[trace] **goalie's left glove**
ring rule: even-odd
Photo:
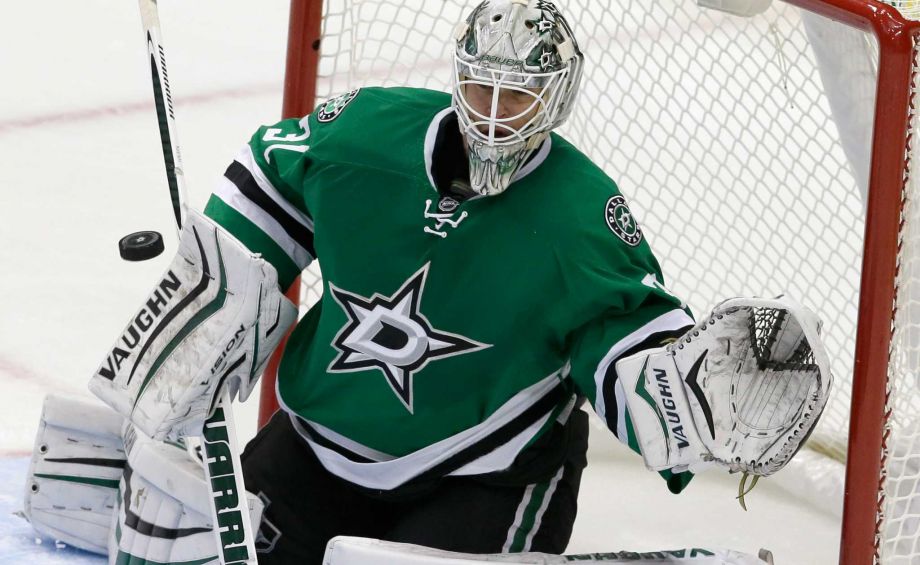
[[[628,411],[647,467],[653,470],[695,470],[713,463],[731,470],[765,477],[784,467],[813,430],[826,403],[832,381],[828,358],[819,337],[819,321],[813,312],[789,299],[735,298],[719,304],[710,315],[675,342],[663,348],[647,350],[617,362],[616,369],[625,391]]]
[[[165,274],[112,348],[90,382],[92,392],[148,435],[156,439],[174,439],[180,436],[200,435],[203,423],[213,409],[225,386],[244,401],[253,389],[270,355],[296,319],[296,308],[278,289],[277,272],[269,263],[255,255],[209,218],[191,210],[180,238],[178,253]]]

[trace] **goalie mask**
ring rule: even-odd
[[[481,3],[457,29],[454,65],[453,103],[468,150],[471,188],[480,195],[498,195],[510,185],[519,169],[548,136],[550,131],[565,121],[571,112],[582,75],[583,58],[569,26],[553,3],[543,0],[488,0]]]

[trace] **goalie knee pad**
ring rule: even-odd
[[[90,381],[90,388],[97,396],[135,424],[144,433],[157,439],[174,439],[184,435],[200,435],[202,426],[225,386],[245,400],[253,388],[271,353],[296,319],[296,307],[279,291],[276,270],[257,255],[252,254],[238,241],[207,217],[190,210],[180,241],[179,251],[163,277],[128,325]]]
[[[819,321],[811,311],[788,299],[737,298],[720,303],[713,312],[676,342],[660,349],[645,351],[617,362],[617,372],[623,385],[629,413],[647,467],[654,470],[696,470],[710,463],[764,477],[784,467],[812,431],[827,401],[832,380],[828,358],[819,336]]]
[[[84,401],[49,395],[45,398],[26,485],[23,514],[38,532],[75,547],[96,553],[105,554],[111,521],[117,497],[117,489],[126,461],[120,430],[125,421],[108,407]]]

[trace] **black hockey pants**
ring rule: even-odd
[[[402,497],[369,491],[342,480],[326,471],[284,413],[277,413],[247,446],[242,456],[246,489],[262,496],[267,506],[257,540],[258,559],[261,565],[301,565],[320,564],[327,542],[336,535],[361,536],[468,553],[489,553],[535,551],[561,554],[568,544],[576,514],[577,495],[587,447],[587,416],[577,409],[565,426],[576,440],[569,442],[564,462],[552,475],[528,484],[509,484],[505,481],[490,481],[488,477],[445,477],[424,491]]]

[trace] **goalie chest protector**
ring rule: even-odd
[[[313,221],[314,250],[323,271],[323,296],[296,328],[287,345],[278,374],[282,405],[344,443],[350,442],[383,459],[400,457],[475,428],[487,435],[502,413],[512,411],[561,384],[567,394],[558,396],[550,415],[560,412],[575,392],[594,399],[594,368],[612,342],[597,350],[591,372],[570,373],[570,362],[582,330],[596,320],[607,319],[611,341],[628,334],[664,312],[678,308],[680,303],[653,283],[662,279],[659,267],[615,183],[569,143],[554,133],[516,182],[502,195],[465,200],[440,199],[431,179],[431,152],[440,122],[451,112],[449,94],[410,88],[366,88],[327,102],[305,120],[288,120],[259,130],[248,144],[255,163],[276,192]],[[253,248],[258,240],[213,196],[206,211]]]

